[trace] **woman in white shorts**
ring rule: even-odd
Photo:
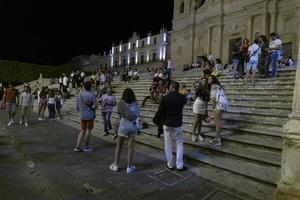
[[[201,134],[202,120],[204,120],[207,115],[207,110],[209,98],[209,94],[207,90],[204,86],[202,82],[197,82],[196,86],[195,84],[196,92],[196,100],[194,101],[193,108],[194,120],[192,134],[192,140],[193,142],[202,141],[200,142],[204,141],[203,134]],[[195,133],[198,128],[197,134],[195,134]]]
[[[227,111],[228,107],[228,102],[224,89],[215,76],[210,75],[208,78],[208,83],[211,87],[210,95],[210,99],[212,102],[214,110],[215,116],[216,135],[214,139],[210,142],[213,146],[220,146],[222,145],[221,136],[221,120],[223,113]]]

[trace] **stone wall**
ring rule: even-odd
[[[247,38],[253,41],[255,32],[259,32],[268,36],[272,32],[276,32],[280,34],[282,40],[285,45],[285,50],[291,50],[291,53],[295,59],[298,51],[298,43],[300,32],[299,26],[300,26],[299,20],[300,0],[249,0],[245,1],[237,0],[206,0],[202,6],[195,10],[195,0],[175,0],[174,5],[174,11],[173,26],[171,44],[171,56],[175,66],[180,67],[185,64],[194,62],[199,55],[211,52],[215,58],[220,58],[225,63],[230,63],[231,54],[230,43],[237,38]],[[183,2],[184,8],[182,14],[180,11]]]

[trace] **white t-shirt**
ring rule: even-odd
[[[282,45],[282,41],[279,39],[275,39],[275,40],[270,42],[269,44],[269,48],[277,48],[281,46]],[[271,51],[275,51],[277,50],[273,50]]]
[[[68,78],[65,76],[63,79],[63,85],[66,86],[68,85]]]
[[[171,64],[171,60],[168,60],[167,63],[167,68],[170,69],[172,68]]]
[[[254,45],[253,43],[250,47],[249,45],[248,51],[250,52],[249,56],[251,56],[250,59],[251,60],[259,61],[258,60],[258,58],[261,53],[261,49],[258,45],[254,43]]]

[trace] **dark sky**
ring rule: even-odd
[[[154,33],[158,33],[161,26],[167,26],[170,30],[173,13],[173,0],[153,0],[149,1],[143,0],[97,0],[83,0],[79,1],[59,0],[0,0],[0,59],[4,59],[20,61],[41,64],[57,65],[70,60],[70,58],[80,54],[98,54],[100,50],[107,50],[111,46],[112,42],[127,41],[133,31],[143,34],[147,34],[150,30]]]

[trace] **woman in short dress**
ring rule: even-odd
[[[195,96],[196,94],[196,100],[194,101],[193,108],[194,120],[192,134],[192,140],[193,142],[197,142],[198,140],[202,142],[204,141],[203,134],[201,134],[202,120],[204,120],[207,115],[207,110],[209,98],[209,94],[207,90],[204,86],[202,82],[198,82],[194,84],[196,91]],[[197,134],[195,134],[195,133],[198,128]]]
[[[136,167],[132,165],[132,161],[134,150],[135,137],[136,137],[138,133],[138,129],[136,126],[136,122],[139,117],[140,113],[140,109],[136,101],[136,98],[133,90],[129,88],[126,88],[123,93],[121,100],[118,105],[117,112],[120,116],[121,117],[118,132],[118,137],[115,152],[115,156],[114,163],[110,165],[110,169],[113,171],[117,171],[119,170],[119,166],[118,166],[120,158],[121,150],[125,139],[128,139],[128,152],[127,169],[127,173],[131,173],[135,171]]]
[[[216,135],[214,139],[210,142],[213,146],[220,146],[222,145],[221,136],[221,120],[223,113],[227,111],[228,107],[228,101],[223,87],[215,76],[210,75],[208,78],[208,83],[211,87],[210,94],[210,100],[212,101],[215,117]]]

